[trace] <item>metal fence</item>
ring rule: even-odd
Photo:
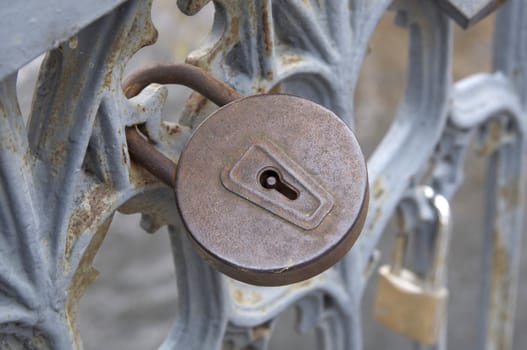
[[[394,215],[400,224],[396,244],[409,247],[408,265],[418,277],[447,269],[449,202],[463,181],[463,167],[468,146],[475,137],[480,145],[480,154],[488,158],[483,238],[484,242],[480,306],[478,349],[512,349],[524,205],[525,171],[526,92],[527,2],[510,0],[497,11],[493,71],[452,82],[452,17],[464,25],[471,25],[484,13],[490,12],[501,1],[365,0],[331,1],[215,0],[215,19],[208,42],[188,56],[187,62],[202,69],[244,95],[283,92],[305,97],[331,110],[354,129],[354,95],[370,38],[383,14],[393,10],[398,24],[408,30],[408,71],[405,92],[390,128],[368,161],[370,198],[366,221],[355,245],[333,268],[305,281],[281,287],[254,286],[227,277],[209,266],[197,253],[177,211],[173,189],[159,181],[130,157],[126,128],[138,124],[155,149],[176,163],[194,131],[218,106],[197,92],[191,95],[178,122],[162,121],[161,112],[167,96],[166,87],[153,83],[129,99],[122,90],[124,66],[137,50],[157,40],[150,16],[151,1],[102,0],[83,2],[30,0],[6,5],[0,12],[3,49],[0,53],[0,315],[0,349],[66,349],[83,347],[75,322],[76,305],[88,285],[98,277],[92,263],[116,211],[142,214],[141,227],[149,233],[168,225],[174,256],[178,294],[178,311],[174,325],[160,348],[169,349],[267,348],[278,318],[287,309],[297,307],[299,332],[316,331],[319,349],[363,349],[361,306],[367,281],[379,271],[386,286],[378,285],[377,317],[395,330],[417,340],[421,348],[446,349],[446,316],[434,309],[440,302],[398,295],[389,284],[400,275],[404,257],[395,258],[390,269],[379,269],[378,243]],[[40,70],[27,123],[20,112],[16,88],[17,71],[32,59],[46,52]],[[179,9],[191,16],[201,9],[208,1],[178,0]],[[447,291],[442,272],[432,291]],[[435,317],[437,323],[430,335],[422,326]],[[306,137],[291,130],[291,139]],[[405,309],[403,303],[422,306]]]

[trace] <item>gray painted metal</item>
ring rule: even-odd
[[[53,5],[66,5],[66,1],[46,1],[47,9],[32,1],[0,9],[3,20],[16,8],[14,16],[60,22],[60,31],[44,24],[35,31],[9,21],[0,20],[0,33],[4,39],[19,31],[33,38],[8,42],[17,49],[3,51],[0,90],[0,348],[59,349],[81,348],[80,338],[75,329],[75,306],[84,289],[97,275],[91,263],[115,211],[143,213],[143,228],[149,232],[169,224],[177,273],[180,311],[162,349],[213,349],[249,346],[265,349],[278,315],[294,305],[300,309],[299,330],[318,329],[320,348],[362,350],[360,307],[364,290],[378,259],[376,246],[397,207],[409,228],[419,232],[416,247],[428,247],[432,237],[429,226],[416,224],[433,220],[412,195],[415,186],[428,185],[450,199],[463,181],[462,167],[469,140],[476,135],[481,142],[481,153],[489,156],[484,264],[486,273],[483,284],[480,349],[511,349],[525,183],[526,160],[527,40],[527,2],[511,0],[501,9],[497,19],[495,73],[475,75],[453,85],[450,78],[451,32],[449,20],[435,1],[397,0],[390,6],[409,33],[409,72],[405,95],[389,132],[368,161],[371,195],[368,220],[354,248],[335,267],[307,281],[279,288],[251,286],[221,275],[204,262],[192,248],[176,211],[172,190],[132,163],[128,157],[124,127],[145,122],[145,129],[160,150],[175,161],[195,127],[216,107],[195,93],[189,100],[183,116],[177,125],[161,121],[160,112],[168,91],[155,83],[128,101],[121,91],[122,69],[130,56],[157,37],[150,20],[150,2],[131,0],[100,17],[118,2],[94,1],[75,5],[79,12],[64,10],[59,21]],[[189,56],[188,61],[210,71],[246,95],[271,90],[295,93],[323,104],[353,127],[353,97],[369,37],[392,1],[353,0],[328,2],[271,0],[238,1],[218,0],[216,16],[209,43]],[[38,79],[29,121],[26,127],[18,108],[14,72],[27,61],[49,49]],[[419,249],[414,266],[417,272],[427,269],[427,249]],[[195,13],[206,1],[179,0],[180,7]],[[439,345],[432,348],[446,349],[446,330]]]
[[[438,0],[447,13],[460,25],[465,28],[474,24],[494,11],[507,0]]]
[[[60,43],[66,40],[81,29],[125,1],[121,0],[74,1],[64,0],[48,0],[44,1],[38,0],[10,1],[4,0],[2,4],[2,11],[0,11],[0,21],[2,29],[0,35],[3,48],[0,52],[0,80],[11,74],[37,56],[48,50],[58,47]]]

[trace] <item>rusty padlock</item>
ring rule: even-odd
[[[430,270],[424,279],[402,266],[404,258],[408,233],[402,231],[397,235],[394,248],[392,265],[385,265],[379,268],[379,277],[374,308],[374,317],[377,321],[396,332],[408,338],[426,345],[438,344],[445,322],[448,291],[445,285],[445,267],[450,237],[450,210],[448,201],[442,196],[434,193],[433,189],[429,187],[424,187],[419,189],[432,206],[436,214],[436,229],[433,252]]]
[[[352,132],[332,111],[303,98],[281,94],[271,94],[242,97],[234,90],[198,68],[188,65],[163,65],[146,69],[131,76],[124,84],[126,97],[132,97],[151,82],[178,83],[195,89],[222,107],[210,115],[196,129],[181,154],[175,174],[171,162],[146,141],[132,128],[127,129],[128,148],[133,159],[169,185],[175,187],[176,201],[182,220],[201,255],[217,269],[234,278],[248,283],[271,286],[288,284],[307,279],[325,270],[337,262],[351,247],[360,233],[367,213],[369,192],[366,163],[358,143]]]
[[[219,270],[241,281],[261,285],[283,285],[307,279],[332,266],[349,250],[361,231],[367,210],[368,200],[368,181],[365,161],[358,143],[350,130],[334,113],[315,103],[296,96],[274,94],[251,96],[237,100],[217,110],[197,128],[181,155],[177,171],[176,190],[178,207],[189,233],[204,257]]]

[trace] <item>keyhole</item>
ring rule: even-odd
[[[297,191],[292,187],[288,184],[282,181],[280,175],[276,170],[272,169],[267,169],[261,173],[259,179],[260,183],[264,188],[269,189],[273,189],[277,191],[287,198],[291,200],[296,200],[299,196]]]

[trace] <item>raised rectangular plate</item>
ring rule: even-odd
[[[225,188],[232,192],[291,223],[305,230],[311,230],[318,226],[334,206],[333,198],[319,183],[281,149],[269,141],[260,138],[253,141],[240,159],[225,167],[221,174],[221,180]],[[271,168],[275,170],[280,174],[283,181],[295,188],[298,192],[298,197],[293,200],[286,197],[276,190],[264,188],[260,183],[259,178],[261,172]]]

